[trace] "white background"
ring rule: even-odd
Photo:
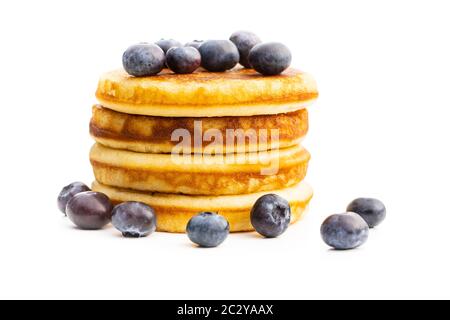
[[[450,7],[446,1],[179,1],[0,1],[0,97],[1,117],[0,298],[158,298],[162,299],[253,298],[450,298],[449,254],[450,198],[449,150],[450,91]],[[254,234],[231,235],[220,248],[209,250],[193,248],[185,235],[155,234],[147,238],[135,240],[123,239],[111,228],[96,233],[75,230],[56,208],[56,198],[62,186],[77,179],[91,183],[93,178],[87,154],[92,143],[88,133],[88,124],[98,77],[102,72],[121,66],[121,54],[127,46],[136,42],[171,37],[181,40],[226,38],[237,29],[251,29],[267,41],[276,40],[287,44],[293,53],[293,66],[312,73],[319,83],[320,99],[310,110],[311,130],[305,144],[313,155],[308,180],[316,190],[309,215],[279,239],[264,240]],[[322,242],[319,235],[320,223],[330,214],[343,211],[349,201],[358,196],[380,197],[388,207],[388,217],[382,226],[372,231],[366,245],[357,250],[345,252],[330,251]]]

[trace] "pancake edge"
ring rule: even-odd
[[[315,102],[317,98],[302,101],[277,103],[251,104],[218,105],[204,106],[178,105],[140,105],[115,102],[109,101],[97,96],[98,102],[104,107],[115,111],[129,114],[166,117],[212,117],[235,116],[273,115],[277,114],[293,112],[307,108]]]
[[[310,185],[304,181],[293,187],[279,190],[275,190],[245,195],[209,197],[210,196],[197,196],[177,195],[137,192],[132,190],[109,187],[94,181],[92,184],[92,190],[104,193],[116,204],[127,201],[139,201],[147,204],[154,208],[157,216],[157,231],[161,232],[178,233],[185,233],[186,226],[189,220],[198,213],[204,211],[212,211],[222,215],[230,222],[230,232],[243,232],[254,231],[250,221],[250,211],[257,199],[266,194],[271,193],[277,194],[285,199],[290,203],[291,209],[291,224],[301,220],[308,208],[310,201],[313,196],[313,191]]]

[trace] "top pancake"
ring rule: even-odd
[[[236,68],[227,72],[214,73],[201,70],[194,73],[185,75],[175,74],[166,69],[156,76],[138,78],[129,75],[123,70],[118,70],[106,73],[100,79],[96,95],[101,105],[107,108],[124,113],[154,116],[171,117],[208,117],[265,115],[285,113],[299,110],[309,105],[317,98],[318,94],[315,81],[309,74],[293,69],[289,69],[277,76],[263,76],[251,69]]]

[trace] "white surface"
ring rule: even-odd
[[[449,180],[450,56],[448,2],[444,1],[176,1],[0,1],[0,76],[2,119],[0,254],[0,298],[381,298],[449,298]],[[286,42],[293,52],[293,65],[313,74],[317,79],[321,95],[318,103],[310,109],[311,130],[305,144],[313,155],[308,180],[314,186],[316,194],[308,217],[277,240],[263,240],[254,234],[231,235],[221,248],[210,250],[194,249],[184,235],[155,234],[146,239],[124,240],[112,229],[96,232],[77,231],[56,209],[55,199],[62,186],[74,180],[89,182],[93,179],[87,153],[92,142],[88,134],[88,125],[97,79],[101,72],[121,66],[121,53],[131,43],[171,37],[186,41],[196,38],[225,38],[238,29],[251,29],[267,40]],[[348,202],[359,196],[372,196],[382,198],[388,209],[388,218],[381,227],[371,232],[368,243],[357,251],[330,252],[320,239],[319,225],[327,215],[344,210]]]

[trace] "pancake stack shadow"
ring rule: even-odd
[[[188,221],[199,212],[210,211],[219,213],[229,221],[231,232],[251,231],[250,210],[258,198],[265,194],[274,193],[286,198],[291,205],[292,222],[298,221],[305,212],[312,195],[312,188],[304,181],[310,156],[300,143],[308,131],[308,113],[306,108],[318,97],[315,81],[308,74],[291,69],[278,76],[264,77],[249,69],[235,69],[225,73],[198,72],[187,75],[176,75],[166,70],[154,77],[136,78],[128,75],[122,70],[107,73],[101,77],[97,91],[98,104],[93,107],[89,131],[96,142],[90,151],[90,160],[93,167],[95,178],[92,188],[108,195],[114,203],[129,201],[141,201],[153,207],[157,215],[157,230],[168,232],[185,232]]]

